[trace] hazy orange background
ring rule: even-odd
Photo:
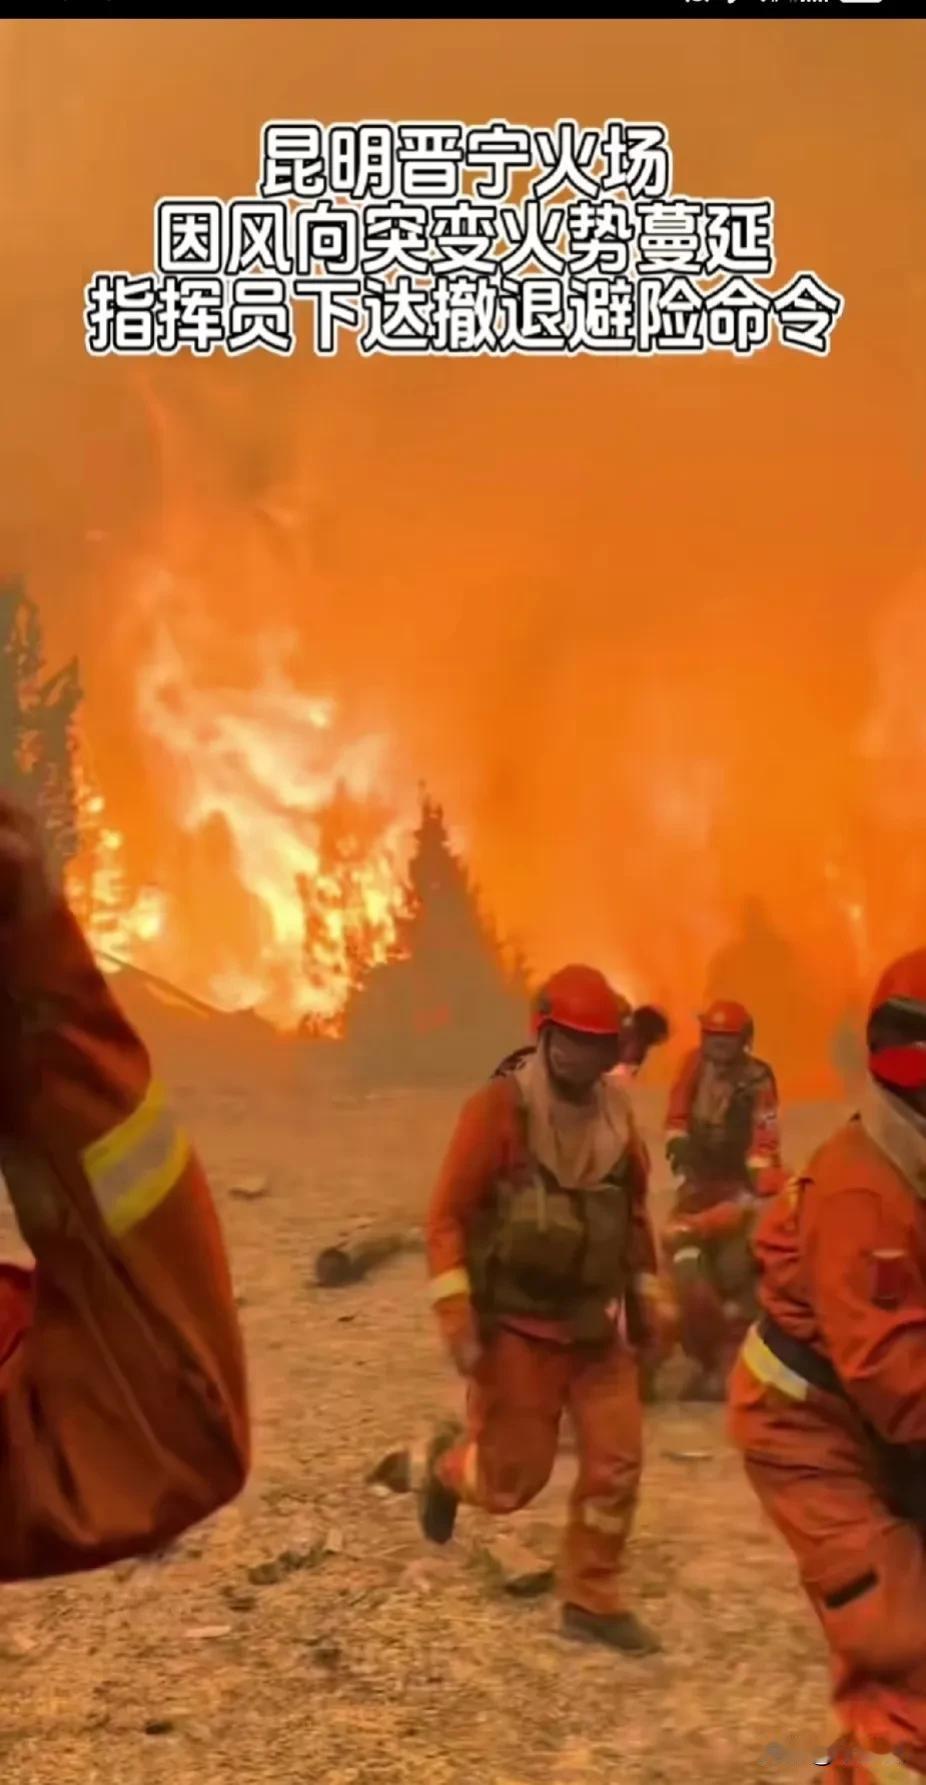
[[[886,952],[924,938],[926,604],[923,585],[923,219],[922,22],[697,19],[684,22],[3,22],[0,31],[3,96],[0,558],[27,575],[58,651],[78,649],[86,672],[88,733],[108,802],[140,876],[179,873],[171,760],[145,736],[133,671],[144,636],[136,594],[142,564],[163,566],[176,588],[172,626],[190,675],[203,689],[252,687],[255,643],[271,616],[299,632],[292,674],[304,692],[337,700],[344,740],[385,736],[381,791],[406,811],[421,776],[445,802],[502,925],[521,934],[539,970],[569,955],[596,959],[637,993],[665,997],[685,1023],[704,992],[711,956],[735,935],[743,897],[757,893],[798,957],[793,989],[767,969],[766,1044],[781,1049],[792,1019],[805,1027],[793,1061],[824,1049],[826,1028]],[[714,354],[697,362],[359,360],[352,345],[324,364],[304,345],[290,363],[255,353],[236,363],[91,362],[83,346],[83,286],[97,269],[151,270],[153,205],[162,194],[253,195],[262,123],[271,118],[445,118],[550,125],[559,117],[661,119],[671,132],[677,193],[776,199],[777,285],[808,267],[846,298],[828,361],[774,348],[741,365]]]

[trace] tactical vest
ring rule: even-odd
[[[755,1099],[767,1075],[767,1070],[757,1062],[750,1061],[733,1088],[724,1121],[716,1126],[693,1118],[689,1122],[689,1142],[693,1175],[698,1176],[738,1178],[745,1175],[745,1164],[751,1150]]]
[[[475,1220],[469,1236],[468,1263],[474,1303],[484,1323],[490,1325],[511,1315],[563,1322],[576,1342],[594,1343],[605,1340],[613,1329],[612,1305],[621,1300],[627,1286],[634,1164],[629,1146],[603,1182],[585,1190],[567,1190],[529,1153],[526,1112],[517,1085],[511,1087],[517,1099],[523,1159],[494,1184],[492,1195]]]

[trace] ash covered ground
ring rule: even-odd
[[[155,1058],[210,1169],[231,1254],[249,1355],[254,1411],[255,1469],[244,1496],[162,1558],[72,1581],[5,1590],[0,1618],[0,1759],[5,1777],[39,1785],[208,1785],[236,1781],[275,1785],[570,1785],[775,1784],[812,1777],[811,1757],[827,1744],[827,1679],[823,1648],[782,1543],[765,1525],[723,1433],[723,1410],[662,1404],[647,1410],[647,1468],[627,1579],[636,1607],[664,1638],[663,1656],[635,1661],[562,1643],[552,1593],[523,1599],[506,1592],[485,1548],[499,1527],[468,1511],[449,1551],[430,1551],[418,1535],[411,1500],[378,1494],[364,1480],[378,1456],[460,1402],[433,1332],[419,1255],[388,1262],[363,1284],[332,1292],[312,1287],[313,1257],[323,1245],[365,1219],[417,1223],[461,1096],[452,1090],[362,1096],[319,1067],[314,1050],[216,1045],[205,1036],[153,1043]],[[544,1497],[509,1523],[536,1557],[552,1559],[573,1463],[567,1447]],[[786,1111],[787,1158],[794,1164],[841,1115],[838,1105]],[[657,1157],[661,1097],[643,1091],[637,1105]],[[253,1176],[267,1179],[264,1194],[233,1193]],[[5,1250],[20,1255],[9,1215],[1,1232]]]

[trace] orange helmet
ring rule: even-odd
[[[899,958],[884,971],[874,991],[869,1008],[867,1031],[869,1069],[878,1080],[900,1091],[926,1089],[926,949],[919,949]]]
[[[700,1023],[703,1034],[751,1038],[753,1027],[753,1020],[748,1010],[740,1003],[730,1000],[715,1000],[700,1017]]]
[[[535,999],[532,1017],[533,1032],[537,1035],[549,1024],[590,1035],[615,1036],[619,1034],[631,1013],[631,1005],[622,995],[614,990],[601,972],[587,965],[571,964],[555,972],[542,988]]]

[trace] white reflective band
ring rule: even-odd
[[[673,1258],[675,1263],[686,1261],[700,1260],[701,1254],[700,1248],[696,1247],[688,1246],[674,1253]]]
[[[860,1759],[878,1785],[916,1785],[916,1781],[922,1781],[926,1776],[909,1768],[895,1756],[889,1755],[863,1754]]]
[[[747,1159],[746,1164],[748,1170],[755,1171],[760,1171],[766,1169],[770,1162],[765,1156],[752,1156]]]
[[[153,1083],[139,1106],[126,1120],[83,1151],[80,1160],[96,1201],[111,1232],[118,1237],[130,1231],[164,1200],[179,1180],[190,1158],[190,1141],[170,1116],[162,1087]]]
[[[740,1355],[757,1380],[768,1386],[775,1387],[792,1399],[802,1401],[807,1398],[809,1385],[802,1377],[780,1362],[761,1337],[755,1325],[748,1333]]]
[[[665,1141],[667,1145],[673,1141],[687,1138],[687,1131],[683,1129],[666,1130]]]
[[[470,1279],[466,1270],[462,1268],[453,1268],[431,1279],[429,1286],[429,1294],[432,1305],[458,1295],[469,1296],[471,1292]]]
[[[581,1510],[582,1522],[587,1528],[608,1536],[622,1536],[628,1528],[630,1513],[628,1509],[616,1509],[608,1502],[588,1500],[583,1503]]]

